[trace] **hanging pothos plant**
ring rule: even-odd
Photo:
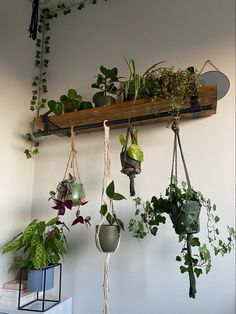
[[[37,28],[37,36],[35,44],[36,46],[35,57],[35,61],[36,73],[33,78],[32,85],[32,95],[30,105],[30,110],[34,113],[34,117],[39,117],[41,110],[45,108],[47,101],[47,99],[45,95],[48,91],[47,80],[47,74],[49,62],[50,46],[50,40],[51,38],[49,34],[50,30],[50,23],[52,19],[57,18],[60,14],[66,15],[70,14],[72,10],[77,8],[80,11],[90,4],[97,4],[97,0],[74,0],[65,3],[58,4],[56,9],[52,10],[48,8],[40,9],[39,7],[39,16]],[[39,151],[39,142],[35,139],[33,135],[34,131],[34,127],[32,124],[32,132],[26,134],[26,140],[30,142],[30,146],[24,152],[27,158],[33,158]]]

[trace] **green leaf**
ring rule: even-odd
[[[156,234],[158,230],[159,229],[155,226],[156,227],[151,228],[151,234],[155,236],[156,236]]]
[[[124,225],[123,221],[117,218],[115,220],[118,226],[124,231]]]
[[[77,96],[77,93],[75,89],[69,89],[68,92],[68,97],[70,100],[74,100]]]
[[[181,273],[184,273],[188,271],[188,268],[187,268],[182,265],[181,264],[180,269]]]
[[[139,130],[135,129],[133,130],[132,143],[133,144],[139,145],[138,144],[138,138],[137,140],[138,136],[138,131]]]
[[[203,272],[202,273],[202,269],[198,268],[195,268],[194,271],[197,277],[198,278]]]
[[[124,134],[122,134],[119,136],[119,140],[123,148],[124,147],[125,147],[126,142],[126,138]]]
[[[176,256],[176,261],[182,261],[181,257],[180,256]]]
[[[106,193],[109,198],[113,199],[113,198],[115,191],[114,181],[112,181],[107,187],[106,189]]]
[[[195,237],[193,239],[192,237],[191,244],[193,246],[200,246],[201,245],[199,239],[200,238]]]
[[[102,216],[105,216],[107,212],[107,206],[108,205],[104,204],[102,206],[101,204],[100,213]]]
[[[34,219],[27,227],[24,232],[23,235],[23,242],[26,243],[28,242],[34,233],[38,223],[37,220],[38,219]]]
[[[119,200],[126,199],[122,194],[118,193],[114,193],[113,196],[113,198],[111,199],[115,200]]]
[[[12,250],[17,249],[20,243],[19,239],[15,239],[13,240],[6,245],[3,249],[2,254],[8,253],[8,252]]]
[[[144,159],[144,155],[142,150],[140,146],[136,144],[132,144],[128,147],[127,152],[130,158],[132,158],[138,161],[143,161]]]
[[[214,219],[215,223],[219,222],[220,220],[221,219],[217,216],[215,216]]]
[[[107,69],[103,66],[101,64],[100,69],[101,73],[105,75],[106,77],[107,75]]]

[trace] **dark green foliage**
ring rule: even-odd
[[[139,239],[143,239],[148,234],[157,235],[158,227],[161,223],[165,224],[166,218],[162,215],[170,213],[170,209],[174,205],[181,210],[181,207],[187,202],[192,199],[198,200],[201,206],[205,208],[208,220],[207,221],[208,241],[210,245],[209,249],[206,243],[201,243],[200,239],[196,236],[192,237],[190,244],[196,251],[190,261],[189,256],[187,253],[187,234],[179,234],[179,242],[183,243],[181,251],[182,255],[180,256],[176,256],[176,261],[181,262],[180,269],[181,273],[189,272],[191,263],[193,266],[193,270],[197,277],[198,277],[202,274],[204,269],[207,274],[211,270],[212,262],[210,247],[213,247],[214,256],[220,254],[223,256],[226,254],[231,252],[234,246],[234,241],[236,238],[235,228],[227,226],[228,236],[226,241],[219,239],[219,230],[216,226],[220,219],[216,214],[215,216],[216,206],[209,199],[205,199],[201,193],[189,188],[188,187],[186,182],[182,182],[181,186],[178,186],[178,182],[175,178],[174,181],[167,187],[165,196],[160,195],[160,197],[153,196],[150,201],[143,202],[139,197],[134,199],[136,208],[135,211],[135,218],[130,219],[128,230],[132,233],[133,237]]]
[[[118,73],[118,71],[116,67],[109,69],[103,66],[101,66],[100,69],[101,74],[99,74],[98,73],[96,82],[92,84],[91,85],[92,88],[100,89],[100,92],[95,94],[93,97],[93,101],[94,99],[94,97],[102,95],[115,94],[117,93],[118,89],[115,84],[118,82],[119,82],[119,78],[117,77]]]
[[[28,159],[33,158],[37,153],[38,155],[39,149],[38,151],[39,143],[34,137],[31,133],[27,133],[25,136],[26,140],[30,145],[28,149],[24,149],[26,150],[24,152],[27,158]]]
[[[19,268],[23,267],[29,270],[33,268],[39,269],[49,265],[50,264],[57,264],[66,252],[67,245],[66,240],[64,233],[64,227],[67,228],[65,224],[60,222],[58,217],[52,219],[47,222],[43,221],[39,221],[35,219],[28,225],[24,231],[19,234],[8,243],[3,249],[2,253],[5,254],[11,251],[20,255],[21,256],[18,260],[18,266]]]
[[[48,106],[50,110],[52,110],[54,114],[59,115],[60,115],[65,112],[72,112],[78,110],[88,109],[93,107],[92,103],[88,101],[82,101],[82,96],[78,94],[76,90],[74,89],[69,89],[67,93],[67,95],[62,95],[60,96],[60,100],[57,101],[53,100],[49,100],[48,102]]]
[[[120,229],[124,230],[124,224],[122,220],[118,218],[116,214],[114,209],[113,202],[114,200],[118,201],[121,200],[126,199],[122,194],[115,192],[115,188],[114,181],[113,181],[107,186],[106,191],[106,195],[109,199],[109,203],[108,204],[103,201],[103,202],[100,209],[100,214],[105,217],[109,225],[117,225]],[[109,209],[108,211],[108,207],[109,205]]]

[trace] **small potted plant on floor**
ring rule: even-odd
[[[120,158],[122,167],[121,172],[127,175],[130,179],[130,196],[135,196],[134,181],[135,175],[139,174],[141,171],[141,163],[144,159],[144,155],[142,149],[138,143],[138,130],[134,129],[130,126],[127,130],[126,135],[122,134],[119,137],[120,142],[122,146],[122,150],[120,154]]]
[[[114,67],[110,69],[103,66],[101,66],[100,69],[101,73],[97,75],[97,81],[90,86],[94,88],[101,90],[100,91],[94,94],[93,99],[92,99],[95,104],[96,107],[113,104],[117,101],[115,99],[112,95],[116,95],[118,91],[118,89],[116,85],[119,81],[118,75],[118,71],[116,67]]]
[[[19,268],[28,270],[28,290],[33,291],[42,291],[44,286],[43,269],[53,265],[57,265],[67,251],[67,244],[64,229],[68,229],[65,223],[61,222],[58,216],[46,222],[35,219],[19,234],[12,239],[3,249],[2,253],[5,254],[11,251],[15,254],[20,254],[21,258],[17,260]],[[52,289],[54,281],[54,268],[52,267],[47,269],[47,273],[45,286],[45,290]]]
[[[118,201],[126,198],[122,194],[115,192],[115,186],[113,180],[106,188],[106,195],[108,199],[108,202],[103,201],[100,209],[100,213],[103,218],[101,224],[96,226],[96,235],[95,239],[96,241],[96,245],[99,251],[109,253],[114,252],[117,248],[119,242],[121,229],[124,230],[124,224],[122,220],[118,218],[115,212],[114,207],[113,201]],[[104,224],[105,220],[108,224]]]

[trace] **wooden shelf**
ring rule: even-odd
[[[143,125],[148,124],[168,121],[170,114],[170,105],[167,100],[159,98],[154,101],[147,101],[144,99],[140,99],[135,102],[131,101],[127,102],[89,109],[63,114],[59,116],[54,115],[50,116],[44,115],[44,117],[37,118],[33,121],[34,125],[43,130],[33,133],[36,137],[54,134],[68,134],[72,125],[73,125],[78,133],[85,133],[103,130],[103,121],[108,119],[108,125],[112,128],[123,128],[128,126],[130,120],[133,126]],[[182,106],[181,113],[181,119],[190,119],[210,116],[216,113],[217,103],[217,88],[216,84],[212,84],[198,88],[198,104],[192,104],[189,100]]]

